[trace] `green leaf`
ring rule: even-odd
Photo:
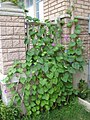
[[[31,96],[31,100],[34,101],[36,100],[36,96],[32,95],[34,96]]]
[[[28,76],[30,76],[30,71],[28,69],[26,72],[27,77]]]
[[[32,41],[33,45],[36,45],[37,44],[37,40],[35,39],[33,40]]]
[[[70,21],[67,25],[68,28],[71,28],[72,27],[72,23]]]
[[[65,73],[63,77],[61,78],[63,82],[67,82],[69,77],[69,73]]]
[[[36,107],[33,107],[32,110],[34,112],[36,112]]]
[[[38,60],[39,63],[43,64],[43,58],[39,57]]]
[[[37,33],[35,31],[31,31],[30,29],[29,34],[31,36],[33,36]]]
[[[81,29],[81,27],[78,23],[78,26],[77,24],[75,28],[77,29]]]
[[[16,84],[12,83],[8,85],[8,89],[9,87],[10,89],[14,87],[15,85]]]
[[[26,63],[23,63],[22,66],[23,69],[26,68]]]
[[[83,44],[81,39],[77,39],[77,41],[76,41],[78,46],[82,46]]]
[[[27,53],[29,56],[29,60],[30,62],[30,57],[32,57],[33,56],[35,52],[34,48],[31,48]]]
[[[63,61],[63,56],[57,56],[56,58],[59,63],[62,59]]]
[[[70,38],[73,39],[77,38],[77,35],[76,34],[72,34],[71,33]]]
[[[32,85],[33,90],[36,90],[37,86],[36,85]]]
[[[47,101],[41,101],[41,107],[45,106],[46,102]]]
[[[73,47],[77,44],[73,41],[71,41],[69,44],[70,47]]]
[[[68,56],[67,59],[67,61],[71,63],[74,62],[75,58],[75,56]]]
[[[76,59],[77,61],[82,62],[83,61],[83,57],[82,56],[78,57],[77,55]]]
[[[33,19],[34,22],[38,22],[41,21],[37,18],[33,18]]]
[[[25,42],[23,43],[28,45],[30,41],[29,40],[27,36],[24,41]]]
[[[47,79],[42,79],[41,78],[40,83],[43,87],[46,83],[47,85]]]
[[[40,100],[36,100],[36,104],[39,105],[40,104]]]
[[[23,73],[23,69],[22,68],[18,68],[17,71],[19,73]]]
[[[37,105],[33,102],[29,103],[31,104],[31,107],[33,107]]]
[[[79,48],[78,47],[75,51],[77,55],[82,55],[82,50]]]
[[[30,92],[31,91],[26,90],[25,89],[25,94],[28,98],[29,100]]]
[[[45,107],[47,111],[48,110],[49,112],[50,108],[50,107],[46,105]]]
[[[47,100],[49,100],[49,94],[44,94],[42,98],[42,99]]]
[[[74,21],[76,23],[78,23],[78,19],[75,18]]]
[[[36,114],[39,115],[40,113],[40,111],[36,111]]]
[[[39,89],[38,90],[39,95],[40,94],[44,94],[44,90],[45,89],[41,88]]]
[[[54,90],[52,87],[49,91],[49,94],[53,94]]]
[[[57,78],[53,78],[52,81],[53,84],[57,85],[58,79]]]
[[[72,67],[78,70],[80,66],[78,62],[74,62],[72,65]]]
[[[76,34],[78,34],[78,36],[81,32],[81,30],[77,30],[76,28],[75,33]]]
[[[24,84],[25,84],[26,78],[25,77],[21,77],[20,80],[21,83]]]
[[[48,89],[45,85],[44,88],[43,86],[44,92],[48,92]]]
[[[27,19],[31,20],[30,21],[34,19],[30,16],[27,16]]]
[[[47,73],[46,76],[51,79],[53,78],[53,73]]]
[[[42,70],[46,73],[48,70],[48,64],[46,62],[42,68]]]
[[[33,95],[36,95],[37,92],[34,90],[32,92]]]
[[[48,89],[52,88],[52,83],[48,83],[47,85]]]
[[[74,68],[70,67],[69,66],[68,70],[70,73],[75,74],[76,72]]]
[[[28,84],[30,83],[26,84],[25,88],[26,90],[30,90],[30,84]]]

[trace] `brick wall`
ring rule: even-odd
[[[66,14],[66,10],[69,8],[70,4],[70,1],[72,0],[44,0],[44,18],[47,19],[54,20],[59,16],[63,14]],[[88,16],[90,13],[90,0],[77,0],[73,1],[75,2],[75,15],[77,16],[78,15],[79,16],[88,17]]]
[[[86,58],[90,59],[90,35],[88,33],[88,17],[90,13],[90,0],[76,0],[76,2],[74,1],[75,2],[74,7],[75,5],[74,14],[75,16],[79,16],[80,20],[79,18],[79,22],[81,26],[81,31],[82,29],[81,33],[80,38],[82,38],[84,45],[84,53]],[[69,7],[72,0],[66,0],[68,1],[64,0],[44,0],[44,17],[45,19],[54,20],[58,18],[56,17],[65,16],[61,18],[66,21],[64,22],[67,23],[69,21],[68,17],[65,17],[66,11]],[[66,23],[63,28],[63,32],[64,34],[62,36],[62,43],[65,44],[66,44],[66,42],[63,37],[65,35],[70,33],[70,30],[66,28]]]
[[[69,5],[69,2],[65,0],[44,0],[44,18],[47,19],[54,20],[59,16],[66,13],[66,11]]]
[[[79,35],[82,40],[84,44],[83,43],[84,47],[84,54],[85,56],[89,61],[90,57],[90,35],[88,33],[88,20],[86,19],[87,20],[83,19],[79,19],[79,23],[81,26],[81,34]]]
[[[77,0],[75,4],[75,15],[86,17],[88,17],[88,16],[90,13],[90,0]]]

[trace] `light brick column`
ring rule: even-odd
[[[9,2],[5,2],[1,4],[0,11],[0,76],[2,95],[3,100],[5,104],[9,104],[7,103],[9,102],[11,97],[10,90],[8,90],[6,84],[3,84],[2,80],[6,77],[8,70],[12,65],[14,61],[14,60],[18,60],[23,61],[25,60],[25,47],[24,43],[25,31],[25,27],[24,14],[22,9],[18,8],[18,7],[13,5],[13,3]],[[18,81],[18,80],[14,75],[14,81]]]
[[[0,70],[2,74],[7,74],[7,71],[9,67],[13,65],[14,60],[24,60],[25,58],[25,51],[24,38],[25,34],[24,15],[22,10],[15,6],[14,7],[12,3],[5,2],[7,3],[2,3],[0,10],[0,32],[1,30],[0,37],[0,66],[1,66]]]

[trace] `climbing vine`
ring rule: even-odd
[[[79,37],[80,31],[81,33],[80,26],[79,24],[78,26],[78,19],[70,20],[70,22],[66,26],[70,29],[74,23],[75,25],[75,30],[73,34],[69,35],[68,36],[70,40],[70,41],[66,50],[65,46],[60,43],[62,38],[62,31],[61,27],[63,22],[59,22],[59,24],[53,24],[48,21],[47,21],[43,24],[41,24],[39,20],[35,18],[34,19],[30,17],[26,17],[27,21],[31,23],[35,22],[35,25],[30,24],[30,26],[28,30],[28,33],[25,39],[25,43],[27,48],[26,55],[26,59],[25,63],[17,62],[16,62],[10,70],[5,81],[8,83],[15,74],[19,80],[18,83],[12,83],[7,86],[11,89],[13,88],[12,92],[13,96],[11,100],[13,104],[15,104],[19,106],[24,106],[27,115],[36,115],[40,114],[40,112],[44,111],[48,111],[58,106],[67,105],[70,100],[73,96],[77,95],[77,91],[73,89],[73,83],[72,85],[73,79],[73,74],[83,69],[84,62],[82,54],[83,54],[82,40]],[[30,44],[34,46],[30,50]],[[20,84],[21,85],[21,89],[19,91],[19,89]]]

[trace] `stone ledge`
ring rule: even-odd
[[[78,98],[79,103],[85,107],[86,111],[90,112],[90,103],[85,100],[84,100],[80,98]]]
[[[24,16],[24,13],[18,13],[12,12],[2,11],[4,12],[0,11],[0,15],[2,16],[6,15],[4,16],[20,16],[20,17]]]
[[[0,15],[7,15],[11,16],[9,15],[14,16],[24,16],[24,10],[20,9],[17,5],[16,7],[12,2],[2,2],[0,8]]]
[[[64,14],[60,16],[59,15],[58,19],[69,18],[70,18],[70,15],[66,14]],[[89,20],[89,17],[79,16],[75,16],[76,18],[84,20]]]
[[[1,6],[0,11],[4,12],[2,11],[12,12],[16,12],[23,13],[25,12],[21,9],[17,8],[2,8]]]

